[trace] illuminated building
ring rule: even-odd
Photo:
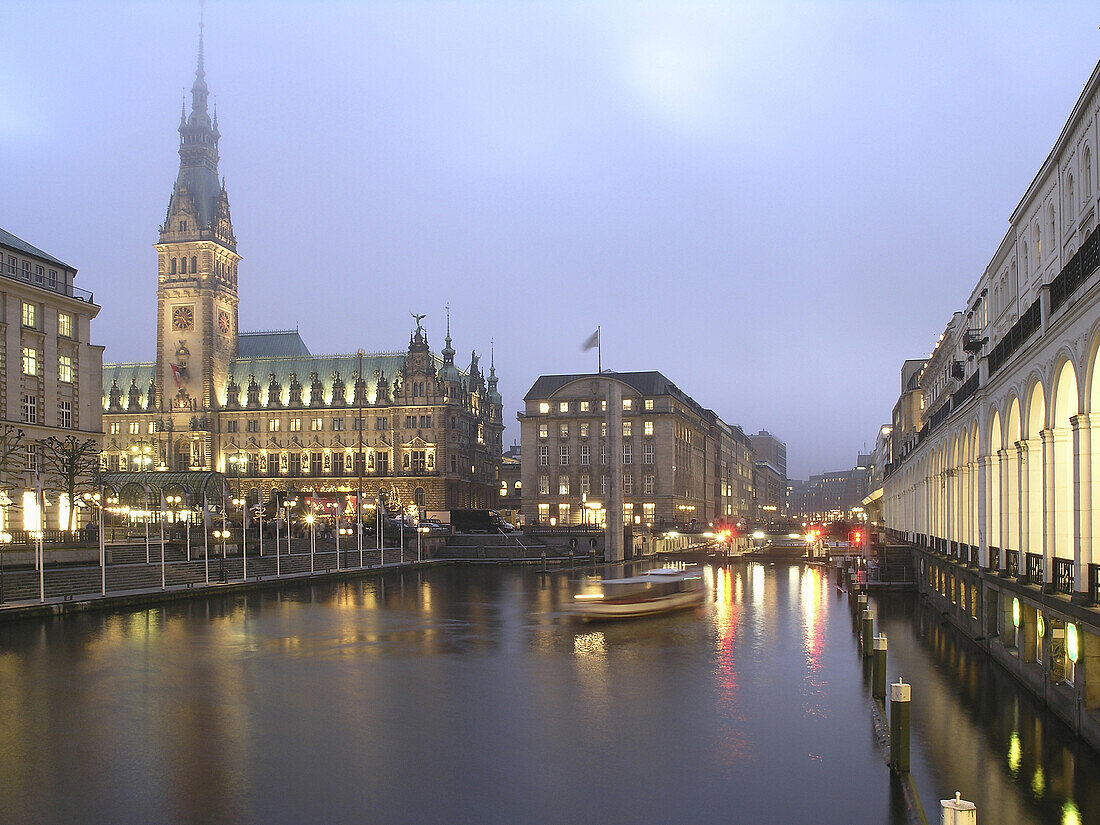
[[[0,307],[3,313],[3,333],[0,337],[0,378],[4,387],[0,397],[1,422],[24,432],[23,449],[10,456],[0,470],[0,490],[7,498],[0,498],[0,529],[9,530],[31,527],[22,515],[24,493],[34,489],[34,470],[41,456],[34,442],[53,436],[61,439],[69,435],[99,440],[101,432],[100,395],[103,347],[90,344],[91,322],[100,311],[91,293],[74,286],[76,269],[0,228]],[[52,493],[48,498],[44,528],[67,527],[68,504]],[[39,526],[37,510],[28,516]]]
[[[608,493],[609,459],[623,462],[624,521],[655,527],[693,524],[704,527],[716,520],[737,520],[752,516],[752,445],[741,429],[725,423],[712,411],[704,408],[659,372],[643,372],[540,376],[525,397],[525,410],[520,413],[522,509],[525,524],[603,524]],[[605,387],[610,379],[622,385],[622,455],[608,456]]]
[[[171,483],[184,489],[192,484],[184,474],[196,472],[194,490],[213,472],[224,473],[250,501],[269,500],[273,492],[290,490],[331,497],[363,491],[365,503],[383,494],[389,507],[416,504],[424,508],[487,507],[494,505],[503,428],[502,403],[494,365],[485,377],[474,352],[465,370],[455,364],[448,317],[446,343],[440,354],[432,353],[419,315],[404,351],[313,356],[296,330],[247,333],[238,331],[238,262],[228,196],[218,170],[219,122],[209,111],[201,36],[198,65],[191,93],[191,110],[180,122],[180,165],[158,242],[156,361],[107,365],[103,372],[104,467],[116,488],[128,481],[112,475],[149,470],[151,487],[169,482],[155,473],[171,471]]]

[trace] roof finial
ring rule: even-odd
[[[491,370],[495,368],[495,341],[492,337],[490,342],[491,350]]]

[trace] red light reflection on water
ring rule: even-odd
[[[719,753],[725,765],[729,767],[754,757],[750,737],[742,728],[746,721],[745,713],[738,703],[739,688],[735,658],[735,648],[743,589],[741,573],[717,567],[714,571],[715,608],[714,613],[716,652],[715,676],[718,693],[718,708],[725,716],[730,729],[719,744]]]

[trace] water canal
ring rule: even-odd
[[[820,568],[738,564],[706,571],[710,598],[703,609],[662,618],[596,626],[572,624],[559,615],[579,583],[568,572],[448,567],[391,573],[375,579],[209,598],[126,613],[97,613],[0,625],[0,822],[227,823],[371,822],[902,823],[874,732],[848,604]],[[891,648],[891,672],[913,682],[914,772],[930,818],[938,821],[938,798],[957,789],[978,803],[982,823],[1072,823],[1100,821],[1100,799],[1083,777],[1096,777],[1099,761],[1001,674],[907,598],[893,598],[878,605]]]

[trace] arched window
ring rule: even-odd
[[[1092,194],[1092,167],[1091,148],[1086,145],[1084,153],[1083,188],[1085,199],[1091,198]]]
[[[1076,207],[1074,187],[1074,178],[1072,173],[1069,173],[1067,180],[1067,207],[1069,215],[1072,220],[1076,213]]]
[[[422,508],[426,507],[426,494],[424,488],[418,486],[415,491],[415,500],[417,507]]]
[[[1036,255],[1036,267],[1037,271],[1041,267],[1043,254],[1042,247],[1042,241],[1041,232],[1039,224],[1034,225],[1034,244]]]
[[[171,260],[171,274],[173,275],[177,274],[177,261],[174,257]]]
[[[1053,204],[1051,204],[1048,211],[1050,234],[1050,250],[1052,251],[1056,249],[1058,245],[1057,240],[1057,236],[1055,214],[1055,209]]]
[[[192,273],[197,273],[197,257],[192,255],[191,260],[190,268]]]
[[[1022,270],[1026,278],[1029,273],[1028,260],[1028,249],[1027,244],[1025,241],[1022,246],[1021,255]]]

